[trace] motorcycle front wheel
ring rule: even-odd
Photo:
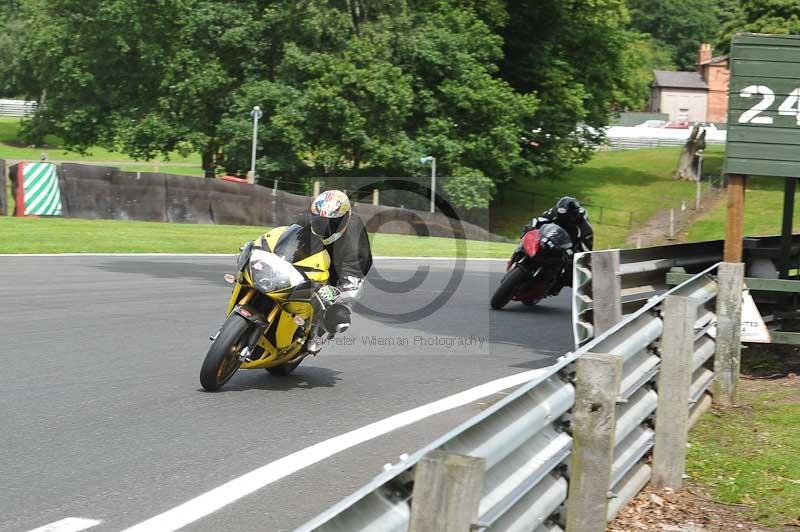
[[[238,369],[241,364],[239,356],[241,351],[246,345],[249,337],[247,333],[250,328],[250,323],[243,317],[234,313],[229,316],[218,335],[211,345],[202,365],[200,375],[200,383],[206,391],[215,391],[226,383]]]
[[[503,308],[512,298],[516,290],[529,274],[524,269],[516,266],[506,274],[490,300],[490,304],[492,308],[498,310]]]

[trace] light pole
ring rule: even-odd
[[[436,158],[433,156],[425,156],[420,158],[420,162],[423,164],[431,163],[431,191],[430,210],[431,214],[435,212],[435,205],[436,183]]]
[[[259,105],[255,105],[250,114],[253,119],[253,132],[252,145],[251,168],[248,181],[253,184],[255,180],[256,151],[257,149],[257,133],[258,121],[264,115]]]

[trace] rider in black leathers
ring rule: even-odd
[[[364,280],[372,265],[372,253],[366,229],[360,218],[353,212],[348,198],[342,191],[330,190],[321,193],[314,199],[310,211],[298,220],[299,224],[310,228],[312,233],[320,239],[331,258],[329,284],[319,289],[319,295],[328,305],[321,320],[327,332],[332,335],[343,331],[350,327],[351,306],[361,291]],[[317,352],[322,346],[313,337],[306,346],[310,352]]]
[[[549,209],[523,227],[523,234],[529,231],[540,227],[545,224],[554,223],[563,228],[571,238],[573,254],[585,251],[591,251],[593,247],[593,230],[588,218],[588,213],[574,197],[565,196],[558,200],[555,206]],[[571,268],[565,268],[559,281],[551,291],[553,295],[557,294],[563,286],[572,286],[572,275]]]

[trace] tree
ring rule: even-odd
[[[14,63],[16,55],[17,34],[20,31],[18,17],[19,7],[17,0],[0,0],[0,96],[4,95],[11,96],[15,95],[13,80]]]
[[[738,2],[731,0],[722,0],[727,4],[734,3],[727,18],[723,23],[719,41],[726,51],[729,49],[732,35],[738,32],[748,32],[789,35],[800,33],[800,3],[792,0],[742,0]]]
[[[556,176],[574,164],[590,158],[595,143],[602,137],[599,129],[608,124],[610,114],[621,107],[629,96],[627,53],[631,37],[626,28],[628,21],[624,3],[620,0],[596,0],[592,2],[577,0],[520,0],[508,4],[510,22],[503,31],[505,55],[499,72],[519,93],[536,95],[540,103],[524,135],[526,146],[525,155],[530,164],[529,176],[543,175]]]
[[[227,95],[240,84],[251,52],[246,37],[253,22],[258,23],[258,12],[245,2],[132,2],[124,0],[22,0],[22,11],[26,30],[22,36],[16,73],[19,87],[30,96],[47,90],[47,103],[26,126],[27,131],[45,131],[60,134],[69,148],[81,151],[95,145],[119,149],[135,157],[148,159],[160,154],[197,151],[202,154],[204,170],[213,176],[213,158],[218,148],[216,128],[227,106]]]
[[[697,51],[701,43],[713,41],[718,29],[718,0],[627,0],[631,18],[631,27],[636,31],[649,34],[656,40],[661,48],[669,51],[676,66],[681,70],[694,70],[697,60]]]
[[[609,113],[635,99],[626,78],[635,66],[623,56],[634,41],[625,30],[626,14],[622,0],[556,0],[509,2],[499,0],[159,0],[144,3],[126,0],[20,0],[25,26],[14,67],[16,84],[29,96],[47,92],[47,103],[25,127],[29,134],[57,133],[70,148],[84,150],[96,144],[146,159],[175,152],[201,152],[205,174],[213,176],[218,165],[234,173],[250,168],[250,109],[257,104],[264,110],[257,167],[261,176],[419,175],[419,156],[435,154],[441,175],[451,174],[448,191],[463,207],[487,207],[496,183],[558,173],[589,156]]]
[[[621,108],[631,110],[642,110],[648,102],[650,97],[650,87],[654,79],[653,70],[675,70],[676,66],[672,61],[672,55],[666,50],[650,35],[631,32],[628,37],[626,51],[623,55],[624,66],[623,70],[627,73],[615,97]]]
[[[421,171],[419,156],[436,153],[440,174],[459,176],[446,191],[465,208],[486,207],[494,189],[493,181],[501,181],[529,170],[518,139],[535,113],[536,97],[516,93],[509,84],[493,75],[502,53],[501,40],[471,7],[456,8],[437,2],[419,2],[410,7],[395,3],[382,11],[374,7],[368,18],[346,19],[329,12],[320,18],[339,27],[335,34],[348,37],[320,51],[319,39],[312,34],[297,35],[283,43],[283,54],[275,83],[251,78],[234,96],[233,111],[223,121],[225,166],[240,169],[249,144],[243,111],[256,103],[265,108],[266,119],[259,149],[259,172],[261,176],[287,175],[287,170],[298,176],[313,174],[321,176],[366,175],[416,175]]]

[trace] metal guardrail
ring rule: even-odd
[[[7,99],[0,99],[0,116],[15,117],[26,117],[32,115],[35,111],[38,103],[30,101]]]
[[[696,273],[722,260],[724,241],[705,242],[645,248],[582,253],[576,254],[573,271],[573,330],[575,345],[579,347],[595,337],[597,328],[604,328],[599,322],[603,320],[613,323],[623,316],[631,314],[637,310],[651,297],[669,289],[666,279],[667,272],[674,268],[681,268],[691,273]],[[594,308],[604,300],[617,300],[621,297],[621,316],[595,315]],[[601,260],[605,254],[609,260]]]
[[[693,424],[710,404],[708,388],[715,374],[708,365],[716,350],[715,339],[708,335],[716,321],[717,282],[710,277],[714,265],[674,288],[649,300],[619,323],[573,352],[564,355],[541,375],[431,444],[386,470],[361,489],[299,528],[297,532],[407,531],[410,521],[415,467],[422,457],[434,450],[448,451],[485,459],[486,474],[477,527],[487,527],[494,532],[513,531],[557,532],[564,526],[570,475],[570,457],[573,451],[572,410],[576,405],[575,362],[586,353],[610,353],[622,359],[622,374],[617,399],[613,460],[608,488],[614,495],[608,505],[609,520],[650,481],[652,470],[646,462],[656,438],[653,421],[659,398],[655,383],[660,370],[665,323],[661,308],[668,295],[682,295],[697,306],[692,364],[689,423]]]
[[[573,334],[576,347],[584,344],[621,317],[632,313],[654,295],[662,293],[670,287],[714,263],[722,260],[724,241],[713,241],[636,249],[612,250],[576,255],[573,272]],[[772,342],[800,344],[800,333],[784,330],[784,318],[796,316],[797,300],[788,301],[784,294],[800,293],[800,275],[794,276],[787,281],[777,279],[780,265],[784,259],[781,255],[779,236],[765,236],[744,238],[744,255],[751,294],[772,331]],[[800,235],[794,235],[789,260],[791,264],[800,264]],[[620,316],[614,315],[614,305],[621,300]]]

